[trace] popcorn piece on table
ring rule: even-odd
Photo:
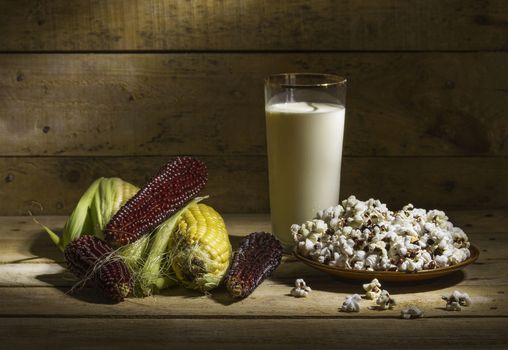
[[[396,303],[395,299],[392,298],[387,290],[382,290],[379,296],[376,301],[376,305],[377,304],[379,309],[384,310],[393,308],[393,307]]]
[[[354,295],[347,296],[340,309],[340,311],[345,312],[359,312],[360,308],[359,302],[361,301],[361,296],[357,294],[352,294]]]
[[[470,296],[466,293],[461,293],[461,295],[459,297],[459,304],[465,306],[470,306],[472,302]]]
[[[447,311],[461,311],[461,307],[458,302],[454,301],[450,301],[452,302],[447,302],[446,307],[445,307]]]
[[[407,308],[402,310],[401,311],[401,318],[406,319],[410,319],[421,318],[424,316],[424,312],[417,307],[417,306],[412,305]]]
[[[364,284],[363,285],[363,289],[366,291],[365,298],[371,300],[376,300],[379,296],[381,293],[381,285],[378,279],[374,278],[370,283]]]
[[[291,291],[290,293],[295,297],[307,297],[310,293],[312,291],[310,287],[306,285],[305,281],[302,279],[297,279],[295,282],[295,286]]]
[[[444,296],[441,298],[447,302],[446,306],[446,310],[451,311],[459,311],[461,310],[461,306],[470,306],[472,302],[471,299],[467,293],[461,293],[460,291],[456,290],[449,296]]]

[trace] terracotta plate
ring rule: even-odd
[[[331,274],[335,276],[350,279],[367,281],[376,278],[380,279],[382,281],[390,281],[405,282],[431,279],[443,276],[454,272],[460,270],[476,261],[479,256],[479,249],[471,244],[470,248],[471,256],[466,260],[458,264],[452,266],[430,270],[424,270],[411,273],[387,271],[370,271],[346,269],[325,265],[306,258],[294,251],[294,256],[306,264],[321,271]]]

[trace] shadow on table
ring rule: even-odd
[[[29,251],[34,257],[33,259],[45,258],[60,266],[64,272],[42,274],[34,277],[38,280],[48,285],[53,286],[56,290],[60,291],[63,295],[70,294],[77,299],[82,301],[100,304],[108,304],[106,300],[94,289],[83,286],[77,286],[78,280],[69,272],[66,269],[62,252],[53,244],[45,231],[41,230],[40,232],[32,242]],[[57,228],[57,231],[61,231],[63,228]]]
[[[165,296],[175,296],[187,298],[202,298],[206,297],[215,302],[225,306],[231,305],[237,302],[238,300],[233,299],[228,293],[225,287],[222,285],[217,288],[205,294],[199,291],[186,289],[182,287],[177,287],[169,288],[160,292],[158,295]]]
[[[64,262],[63,254],[56,245],[54,245],[46,232],[41,229],[40,233],[36,237],[29,248],[29,252],[33,255],[37,257],[44,258],[57,262]],[[61,231],[62,229],[58,227],[58,231]]]

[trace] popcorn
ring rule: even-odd
[[[290,226],[299,253],[321,263],[342,268],[375,271],[394,271],[415,272],[458,264],[470,257],[468,236],[459,228],[454,226],[443,211],[416,208],[410,203],[397,212],[390,211],[386,205],[375,199],[360,201],[354,196],[350,196],[339,205],[319,211],[314,219]]]
[[[295,297],[307,297],[310,293],[312,291],[310,287],[306,285],[305,281],[302,279],[297,279],[295,282],[295,287],[291,290],[290,294],[294,296]]]
[[[456,290],[449,296],[444,296],[441,298],[447,302],[445,309],[449,311],[459,311],[461,310],[461,306],[470,306],[472,302],[471,299],[467,293],[461,293],[460,291]]]
[[[359,312],[360,308],[359,303],[361,299],[360,295],[356,294],[352,294],[354,295],[347,296],[340,309],[340,311],[347,312]]]
[[[454,301],[450,301],[452,302],[447,302],[445,309],[448,311],[461,311],[461,308],[458,302]]]
[[[378,309],[384,310],[393,308],[393,307],[396,303],[396,301],[392,298],[387,290],[382,290],[376,301],[377,306],[378,304]]]
[[[324,233],[328,228],[327,224],[324,221],[320,220],[316,220],[315,222],[314,231],[320,233]]]
[[[364,284],[363,285],[363,289],[366,291],[365,298],[371,300],[375,300],[380,296],[381,292],[381,285],[378,280],[378,279],[374,278],[370,283]]]
[[[449,261],[453,264],[457,264],[465,260],[470,257],[470,253],[469,249],[461,248],[460,249],[456,249],[449,257]]]
[[[401,318],[406,319],[410,319],[421,318],[424,316],[424,312],[417,307],[412,305],[405,309],[401,310]]]

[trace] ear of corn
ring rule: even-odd
[[[85,235],[69,243],[64,251],[65,259],[68,267],[71,272],[84,281],[90,280],[97,285],[108,299],[117,302],[121,301],[131,293],[133,286],[133,278],[128,268],[125,264],[105,242],[95,237],[89,235]]]
[[[244,298],[248,296],[278,267],[281,262],[283,249],[279,240],[275,238],[272,234],[264,232],[254,232],[243,238],[239,248],[235,255],[226,279],[226,286],[230,294],[235,298]]]
[[[211,207],[204,204],[193,204],[184,211],[180,217],[177,229],[171,237],[169,243],[169,254],[177,280],[186,287],[203,291],[211,290],[219,285],[229,266],[232,254],[232,250],[223,218]]]
[[[111,219],[107,225],[104,233],[106,241],[111,245],[117,247],[132,243],[142,236],[151,232],[162,223],[197,195],[207,182],[207,170],[205,165],[199,160],[189,157],[179,157],[164,165],[154,177],[143,186],[141,190],[124,205]]]

